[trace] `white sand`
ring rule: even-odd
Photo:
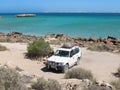
[[[3,64],[1,65],[8,63],[6,64],[11,64],[11,66],[17,66],[24,70],[24,72],[25,72],[31,75],[35,75],[41,77],[50,78],[54,79],[59,80],[63,78],[64,78],[64,74],[60,73],[57,73],[48,71],[44,71],[45,64],[44,66],[43,62],[33,61],[24,57],[26,52],[27,44],[21,43],[0,43],[1,44],[7,47],[10,50],[4,51],[0,51],[0,64]],[[108,81],[108,82],[114,79],[116,79],[115,78],[112,73],[115,73],[117,69],[120,64],[120,55],[110,53],[106,52],[95,52],[89,51],[84,48],[82,48],[82,57],[80,65],[76,67],[83,67],[85,69],[91,70],[94,76],[97,80],[101,80]],[[56,48],[57,47],[53,48],[56,49]]]

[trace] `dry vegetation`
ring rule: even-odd
[[[25,90],[25,88],[21,80],[21,79],[20,75],[16,72],[17,71],[9,68],[0,67],[0,90]]]
[[[58,81],[52,79],[48,79],[48,81],[43,78],[40,78],[36,81],[38,82],[33,83],[32,88],[35,90],[61,90],[61,87],[59,83],[58,82]]]
[[[113,49],[109,46],[103,43],[93,43],[88,46],[88,50],[97,51],[112,51]]]
[[[65,78],[67,79],[72,78],[81,79],[85,79],[94,80],[93,75],[91,72],[91,71],[80,68],[74,68],[72,69],[65,74]]]
[[[0,45],[0,51],[4,51],[8,49],[4,46]]]

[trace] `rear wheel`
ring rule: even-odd
[[[80,63],[80,57],[78,57],[76,64],[77,65],[81,64]]]
[[[69,67],[69,65],[67,63],[63,68],[62,72],[65,73],[68,71]]]

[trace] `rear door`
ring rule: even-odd
[[[70,54],[71,62],[71,66],[76,65],[74,64],[78,61],[77,60],[75,49],[73,49]]]

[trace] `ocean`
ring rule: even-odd
[[[7,33],[12,31],[21,32],[25,34],[37,35],[38,36],[43,36],[47,34],[51,34],[56,33],[54,34],[61,33],[62,33],[69,36],[74,37],[99,37],[104,38],[108,36],[112,36],[117,38],[120,39],[120,14],[116,13],[39,13],[38,15],[38,12],[36,17],[21,17],[19,18],[15,17],[15,14],[0,14],[3,18],[0,19],[0,32],[2,32]]]

